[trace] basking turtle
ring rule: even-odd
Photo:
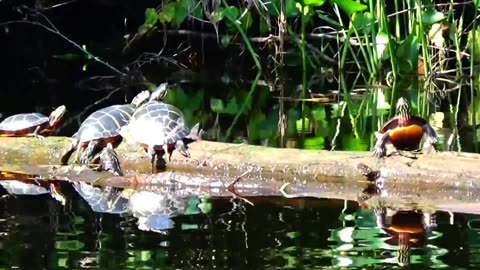
[[[397,150],[401,150],[410,151],[419,149],[419,145],[425,133],[427,140],[434,148],[437,141],[437,135],[433,129],[424,118],[415,115],[411,115],[408,103],[405,98],[399,98],[396,105],[396,116],[385,124],[381,130],[377,133],[377,141],[372,154],[377,157],[382,157],[386,155],[386,144],[389,140]]]
[[[183,114],[179,109],[172,105],[161,102],[150,102],[140,107],[133,115],[129,123],[121,128],[120,134],[132,143],[140,143],[151,157],[152,173],[154,172],[154,168],[155,156],[160,161],[160,157],[168,153],[168,161],[169,161],[174,150],[177,149],[184,157],[191,157],[187,148],[187,144],[197,140],[199,131],[199,126],[198,122],[191,130],[187,127]],[[161,167],[160,162],[156,167]],[[164,158],[163,163],[167,162]]]
[[[167,84],[161,84],[152,95],[146,90],[141,92],[134,98],[130,104],[117,105],[113,105],[96,111],[91,114],[84,120],[79,129],[73,136],[71,148],[65,153],[61,160],[61,164],[67,164],[70,157],[75,150],[77,151],[77,162],[84,164],[89,164],[92,158],[108,143],[112,143],[113,147],[117,147],[122,142],[122,137],[118,132],[120,128],[128,123],[135,110],[150,99],[152,101],[164,98],[165,96]],[[85,150],[81,153],[81,149]]]
[[[38,113],[25,113],[13,115],[3,120],[0,124],[0,137],[13,137],[30,136],[35,137],[42,140],[44,136],[50,135],[59,123],[62,117],[66,111],[66,107],[63,105],[57,108],[47,117],[42,114]]]

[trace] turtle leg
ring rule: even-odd
[[[102,169],[110,172],[114,175],[119,176],[123,176],[123,174],[120,167],[120,164],[117,153],[115,151],[111,143],[108,143],[106,147],[104,148],[100,154],[100,168],[103,168]]]
[[[175,149],[178,151],[184,156],[188,158],[190,158],[190,154],[186,145],[183,141],[184,140],[179,140],[176,142]],[[171,157],[171,154],[170,155]]]
[[[59,184],[60,183],[55,183],[51,182],[49,186],[49,191],[51,196],[58,201],[63,205],[65,205],[66,201],[66,199],[65,195],[61,192],[61,188]]]
[[[147,153],[151,156],[151,173],[153,174],[154,172],[155,158],[157,155],[153,145],[149,145],[147,149]]]
[[[425,133],[427,136],[427,141],[437,152],[437,147],[438,139],[436,133],[432,127],[428,124],[426,124],[422,126]]]
[[[44,136],[43,136],[39,134],[41,126],[37,126],[33,132],[27,135],[30,136],[37,138],[37,139],[42,142],[44,140]]]
[[[61,158],[61,165],[67,165],[69,159],[75,150],[77,150],[78,144],[76,141],[73,141],[69,150],[67,150]]]
[[[377,141],[374,147],[373,156],[380,158],[380,157],[384,157],[386,154],[386,144],[389,139],[390,131],[388,131],[384,133],[378,138],[377,137]]]
[[[79,160],[80,162],[80,164],[88,165],[93,157],[96,153],[98,147],[99,141],[97,140],[91,140],[88,145],[85,149],[81,155]]]

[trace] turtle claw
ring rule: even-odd
[[[384,146],[375,146],[373,153],[373,156],[379,158],[386,156],[386,147]]]

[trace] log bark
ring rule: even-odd
[[[167,172],[150,175],[150,160],[146,153],[137,145],[123,143],[117,149],[126,177],[113,177],[109,172],[96,172],[76,166],[60,166],[60,158],[70,145],[70,138],[60,137],[48,137],[41,142],[34,138],[0,138],[0,179],[14,179],[80,181],[93,182],[99,185],[108,185],[139,190],[156,190],[160,187],[166,187],[186,190],[194,194],[218,197],[229,196],[236,196],[254,204],[261,204],[276,197],[298,198],[309,197],[349,200],[356,201],[371,183],[357,168],[358,164],[363,163],[380,172],[381,177],[386,178],[384,190],[387,196],[376,195],[366,201],[367,205],[382,201],[383,205],[397,209],[411,209],[413,201],[417,208],[427,211],[441,210],[458,212],[477,213],[480,208],[480,194],[478,190],[480,183],[479,155],[475,154],[444,152],[440,153],[420,155],[414,160],[397,156],[380,159],[373,158],[369,152],[327,151],[288,149],[279,149],[240,144],[231,144],[201,141],[190,144],[192,158],[188,159],[175,152]],[[233,190],[229,190],[229,185],[238,179]],[[280,189],[285,183],[289,184],[283,194]]]
[[[248,170],[256,177],[261,178],[276,179],[283,182],[302,183],[322,182],[327,178],[339,178],[349,181],[365,181],[364,177],[357,168],[358,164],[363,163],[375,170],[379,170],[382,177],[386,177],[391,182],[406,184],[422,185],[426,184],[464,188],[480,188],[480,155],[467,153],[445,152],[418,155],[417,159],[395,156],[379,159],[372,157],[370,152],[335,151],[288,149],[273,148],[241,144],[234,144],[203,141],[199,141],[190,144],[191,159],[185,158],[175,151],[168,166],[168,170],[172,171],[195,172],[200,173],[209,170],[232,176],[239,175]],[[59,166],[62,154],[69,148],[71,138],[63,137],[47,137],[42,142],[34,138],[0,138],[0,164],[4,170],[12,170],[23,173],[30,174],[42,166]],[[121,166],[126,175],[150,172],[150,158],[140,146],[123,142],[116,150],[121,161]]]

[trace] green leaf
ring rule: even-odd
[[[172,2],[163,6],[162,10],[158,13],[158,18],[161,23],[168,23],[172,22],[172,21],[175,16],[175,7],[177,3],[176,2]]]
[[[215,98],[211,98],[210,101],[210,106],[212,111],[218,113],[223,113],[225,109],[223,100]]]
[[[213,23],[217,23],[223,20],[224,16],[223,8],[219,8],[221,9],[213,11],[211,13],[211,22]]]
[[[468,34],[467,46],[469,49],[474,58],[474,62],[479,64],[480,60],[480,30],[476,29],[478,30],[474,30],[470,31],[469,36]]]
[[[223,12],[225,17],[229,19],[229,20],[233,22],[236,21],[240,14],[240,13],[239,9],[233,6],[230,6],[228,7],[221,12]]]
[[[356,1],[350,0],[330,0],[331,3],[334,4],[333,3],[337,4],[339,8],[350,16],[352,16],[354,13],[363,11],[367,9],[367,6]]]
[[[432,8],[427,10],[422,13],[422,22],[425,24],[431,25],[438,22],[443,20],[445,17],[443,13],[439,12]]]
[[[376,40],[376,47],[377,55],[378,59],[383,59],[388,47],[389,37],[388,39],[388,34],[382,31],[381,31],[377,33]]]
[[[236,97],[231,97],[223,113],[230,114],[234,115],[238,113],[239,109],[237,102],[237,101]]]
[[[245,15],[241,20],[241,26],[244,31],[246,31],[251,27],[253,23],[253,19],[251,13],[248,11]]]
[[[231,42],[232,37],[229,35],[224,35],[223,37],[222,35],[221,41],[221,45],[225,48],[229,46]]]
[[[154,8],[147,8],[145,11],[145,24],[149,26],[152,26],[156,24],[159,18],[159,16]]]
[[[365,13],[355,13],[352,17],[352,22],[355,28],[356,29],[360,32],[365,34],[369,34],[373,26],[374,19],[371,13],[367,12],[363,12]]]
[[[310,6],[314,6],[319,7],[323,5],[326,1],[327,0],[304,0],[304,4]]]
[[[296,4],[295,0],[286,0],[285,5],[285,12],[288,18],[289,17],[294,17],[299,15],[298,9],[296,8]]]
[[[269,26],[267,21],[262,17],[260,17],[260,34],[262,35],[266,35],[264,34],[269,33]]]
[[[187,17],[188,15],[188,9],[179,4],[177,4],[175,8],[175,15],[174,19],[175,25],[177,28],[181,28],[180,27],[183,22]]]
[[[249,118],[247,129],[248,129],[248,137],[249,141],[254,141],[258,139],[265,139],[263,138],[262,138],[260,133],[260,129],[263,125],[262,124],[265,120],[266,119],[265,115],[261,112],[257,112],[250,117]]]
[[[72,53],[68,53],[66,54],[56,55],[52,55],[52,58],[58,59],[71,61],[76,60],[80,60],[86,58],[81,55]]]
[[[314,12],[316,12],[318,17],[323,20],[330,24],[333,27],[338,29],[343,27],[341,25],[338,21],[334,21],[336,20],[330,18],[330,14],[321,10],[317,10]]]

